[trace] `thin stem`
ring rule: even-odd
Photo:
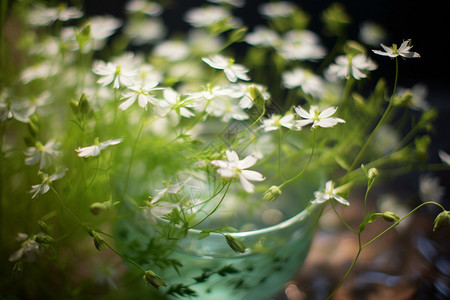
[[[79,219],[73,212],[70,208],[66,206],[66,205],[62,199],[59,194],[54,188],[53,186],[50,186],[51,190],[55,193],[60,202],[62,206],[72,217],[79,225],[83,226],[82,222]]]
[[[312,159],[314,153],[315,145],[315,132],[316,131],[312,130],[312,135],[313,143],[310,155],[308,160],[305,166],[300,173],[299,173],[295,176],[285,181],[280,185],[279,186],[280,189],[285,185],[295,180],[301,176],[305,171],[308,167]]]
[[[132,148],[132,150],[129,164],[128,165],[127,173],[126,177],[124,190],[124,194],[126,194],[128,187],[130,175],[133,162],[138,141],[142,132],[145,122],[145,110],[144,112],[139,130]]]
[[[425,202],[419,205],[415,208],[412,210],[402,218],[397,221],[375,237],[368,242],[362,246],[362,249],[368,246],[380,237],[390,230],[396,226],[405,219],[420,208],[425,205],[431,204],[436,205],[442,209],[444,212],[445,210],[445,208],[443,206],[438,203],[431,201],[427,202]]]
[[[396,64],[396,69],[394,85],[393,92],[387,108],[386,109],[380,120],[373,131],[371,133],[367,140],[365,142],[363,146],[357,156],[354,160],[349,170],[350,171],[354,170],[362,155],[363,155],[375,134],[376,132],[381,126],[384,122],[387,117],[393,106],[394,98],[396,91],[398,80],[398,60],[396,56],[395,60]]]
[[[141,267],[141,266],[131,259],[124,255],[113,247],[107,241],[103,240],[103,243],[114,252],[122,258],[136,267],[141,270],[145,273],[146,271],[145,269]],[[101,233],[100,231],[99,233]]]
[[[338,217],[345,227],[346,227],[351,231],[356,234],[360,234],[355,230],[349,225],[345,222],[345,221],[340,215],[337,211],[334,205],[332,200],[331,199],[330,203],[334,212],[335,212],[336,216]]]
[[[358,245],[359,243],[358,251],[351,265],[342,279],[338,285],[334,290],[327,298],[327,300],[331,299],[334,295],[339,289],[345,281],[349,275],[356,263],[359,257],[362,250],[361,243],[361,233],[358,233]]]
[[[231,184],[231,181],[229,181],[225,191],[222,197],[219,202],[213,210],[206,216],[200,221],[196,224],[192,226],[188,227],[190,228],[194,228],[201,224],[203,222],[208,218],[214,213],[215,213],[221,204],[225,197],[228,191]]]

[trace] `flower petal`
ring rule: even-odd
[[[242,170],[241,172],[242,176],[243,176],[247,179],[253,181],[261,181],[265,180],[264,176],[258,172],[250,170]]]

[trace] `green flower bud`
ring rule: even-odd
[[[43,233],[48,234],[52,232],[52,228],[44,221],[40,220],[39,219],[38,224],[42,232],[45,232]]]
[[[375,168],[370,168],[368,171],[368,179],[373,180],[378,176],[378,170]]]
[[[243,243],[239,240],[229,235],[225,234],[224,234],[227,243],[235,252],[240,253],[244,253],[245,251],[245,247]]]
[[[250,85],[248,88],[248,92],[249,90],[251,100],[255,103],[256,106],[260,108],[264,108],[265,104],[264,96],[262,94],[259,88],[254,85]]]
[[[346,43],[344,46],[344,52],[351,55],[356,55],[361,54],[366,52],[366,49],[362,45],[355,41],[350,40],[346,42]]]
[[[433,232],[439,230],[444,227],[450,225],[450,211],[443,211],[437,216],[434,222]]]
[[[83,93],[80,97],[78,105],[79,110],[81,113],[82,114],[87,114],[89,112],[90,106],[87,98],[85,94]]]
[[[54,241],[54,239],[50,236],[42,234],[38,235],[37,234],[34,238],[35,241],[40,244],[48,244]]]
[[[164,280],[152,271],[151,270],[147,270],[144,274],[143,279],[146,284],[150,284],[156,288],[158,288],[161,286],[167,286],[167,284],[163,281]]]
[[[229,43],[239,42],[242,41],[245,36],[246,32],[247,34],[248,29],[247,27],[243,27],[232,31],[229,37]]]
[[[264,194],[262,200],[268,202],[272,202],[276,200],[281,194],[281,189],[277,186],[271,186]]]
[[[108,208],[106,206],[104,203],[96,202],[90,205],[90,210],[92,214],[97,215]]]
[[[79,107],[78,107],[79,105],[77,101],[73,99],[70,99],[69,101],[69,105],[72,110],[72,111],[76,116],[79,112]]]
[[[91,230],[90,232],[89,230],[89,235],[93,237],[94,241],[94,244],[97,250],[100,251],[104,249],[105,247],[105,243],[104,239],[100,236],[100,234],[93,230]]]
[[[380,215],[384,218],[383,219],[389,222],[396,222],[401,218],[394,213],[392,212],[387,211],[389,212],[380,213],[382,214]]]

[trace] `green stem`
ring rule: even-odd
[[[360,234],[355,230],[349,225],[345,222],[345,221],[340,215],[337,211],[334,205],[332,200],[331,199],[330,203],[334,212],[336,215],[340,220],[345,227],[351,231],[356,234]]]
[[[396,91],[398,80],[398,60],[396,56],[395,60],[396,64],[396,69],[394,86],[392,95],[387,108],[386,109],[380,120],[373,131],[371,133],[367,140],[365,142],[363,146],[357,156],[354,160],[349,170],[351,171],[354,170],[362,155],[363,155],[375,134],[376,132],[381,126],[384,122],[387,117],[393,106],[394,98]]]
[[[295,176],[285,181],[281,184],[279,186],[280,189],[285,185],[297,179],[298,178],[305,172],[309,165],[312,159],[314,153],[315,145],[315,132],[313,128],[312,131],[312,135],[313,143],[310,155],[308,160],[304,168]]]
[[[396,226],[401,222],[408,217],[413,213],[423,206],[430,204],[431,204],[435,205],[439,207],[444,211],[445,211],[445,208],[441,205],[438,203],[431,201],[427,202],[425,202],[419,205],[415,208],[412,210],[402,218],[397,221],[375,237],[368,242],[362,246],[362,249],[368,246],[380,237],[390,230]]]
[[[135,153],[137,146],[138,141],[142,132],[145,122],[145,110],[144,112],[139,130],[134,143],[133,146],[131,154],[130,161],[128,165],[127,173],[126,177],[124,190],[124,194],[126,194],[128,188],[129,180],[131,172],[132,165],[134,160]]]
[[[50,187],[53,192],[54,192],[62,206],[72,217],[80,226],[83,226],[82,222],[79,219],[73,212],[70,208],[66,206],[66,205],[62,199],[57,191],[51,186]]]
[[[358,245],[359,243],[358,251],[351,265],[342,279],[338,285],[334,290],[327,298],[327,300],[330,300],[339,289],[345,281],[349,275],[351,271],[355,265],[359,257],[362,250],[361,243],[361,233],[358,233]]]
[[[228,191],[231,184],[231,181],[229,181],[225,191],[222,197],[219,202],[213,210],[206,216],[200,221],[196,224],[192,226],[189,227],[190,230],[190,228],[194,228],[196,227],[202,223],[214,213],[215,213],[223,201]]]

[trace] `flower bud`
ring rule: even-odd
[[[247,34],[248,28],[246,27],[241,27],[243,28],[239,28],[232,31],[229,37],[229,42],[231,43],[238,42],[242,41],[245,36],[246,32]]]
[[[47,234],[48,234],[52,232],[52,228],[44,221],[40,220],[38,222],[39,228],[40,226],[41,231]]]
[[[93,230],[91,230],[90,232],[89,230],[89,235],[91,235],[92,236],[94,240],[94,244],[97,250],[100,251],[104,249],[105,247],[105,243],[104,239],[100,236],[100,234]]]
[[[264,194],[262,200],[266,202],[272,202],[276,200],[281,194],[281,189],[277,186],[271,186]]]
[[[161,286],[167,286],[167,284],[163,281],[164,280],[152,271],[151,270],[147,270],[144,274],[143,279],[146,284],[150,284],[154,286],[155,288],[159,288]]]
[[[72,111],[76,116],[79,112],[78,102],[76,100],[72,99],[69,100],[69,105],[72,110]]]
[[[40,235],[36,235],[34,238],[35,241],[40,244],[48,244],[54,241],[54,239],[50,236],[42,234],[38,234]]]
[[[437,216],[434,222],[433,232],[439,230],[444,227],[450,225],[450,211],[443,211]]]
[[[90,210],[92,214],[97,215],[103,211],[107,209],[104,203],[96,202],[90,205]]]
[[[225,234],[224,234],[227,243],[235,252],[240,253],[244,253],[245,251],[245,247],[243,243],[239,240],[229,235]]]
[[[378,170],[375,168],[370,168],[368,171],[368,179],[373,180],[378,176]]]
[[[264,99],[264,97],[258,87],[254,85],[250,85],[248,88],[248,92],[250,93],[250,97],[257,107],[262,108],[265,106]]]
[[[81,113],[82,114],[87,114],[89,111],[89,103],[87,98],[85,94],[83,93],[80,97],[80,99],[78,105],[79,110]]]
[[[384,218],[383,219],[389,222],[396,222],[401,218],[394,213],[392,212],[387,211],[389,212],[385,212],[380,215]]]

